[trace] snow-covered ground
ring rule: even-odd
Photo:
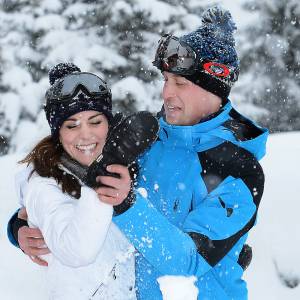
[[[252,263],[244,276],[249,284],[249,300],[264,300],[268,299],[277,300],[287,299],[300,300],[300,285],[294,288],[288,288],[283,282],[282,277],[295,282],[300,281],[300,236],[298,230],[300,223],[300,176],[299,172],[300,164],[300,132],[271,135],[267,147],[267,155],[262,162],[266,177],[266,184],[264,196],[261,204],[258,223],[250,235],[249,242],[253,247],[254,255]],[[13,177],[16,167],[16,161],[20,159],[21,155],[11,155],[0,158],[0,247],[1,251],[0,266],[0,299],[14,300],[21,299],[40,300],[45,299],[43,295],[43,277],[38,267],[33,264],[23,253],[9,244],[6,234],[6,225],[9,218],[17,206],[17,202],[14,187]]]

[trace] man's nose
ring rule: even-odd
[[[176,92],[174,87],[172,83],[168,82],[165,82],[163,90],[163,95],[162,93],[163,99],[165,99],[172,98],[176,96]]]

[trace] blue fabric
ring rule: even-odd
[[[186,232],[197,232],[215,240],[225,239],[240,230],[251,218],[256,211],[256,207],[251,194],[243,180],[229,176],[209,194],[201,176],[202,168],[199,161],[197,152],[203,151],[218,146],[225,141],[229,141],[252,152],[259,159],[264,155],[267,135],[267,130],[262,129],[262,134],[256,138],[245,142],[237,141],[231,131],[221,125],[230,118],[231,103],[229,101],[222,112],[211,120],[192,126],[176,126],[167,124],[164,120],[160,118],[160,128],[159,139],[140,160],[140,166],[139,187],[134,205],[124,213],[114,218],[115,222],[137,249],[139,254],[136,260],[136,283],[138,298],[144,300],[163,299],[157,281],[158,276],[173,275],[196,276],[199,293],[199,299],[247,299],[247,290],[246,283],[241,279],[243,271],[237,262],[238,256],[247,237],[247,233],[241,238],[224,258],[213,267],[198,253],[194,242]],[[234,216],[228,218],[218,199],[221,195],[226,207],[234,207],[235,211]]]
[[[19,244],[18,243],[15,239],[13,235],[12,224],[16,218],[17,218],[19,209],[18,209],[13,215],[10,219],[7,226],[7,235],[10,242],[15,246],[19,248]]]
[[[233,33],[237,28],[228,9],[223,11],[220,7],[216,6],[205,11],[202,16],[202,24],[198,29],[183,36],[179,39],[189,45],[197,54],[198,59],[200,66],[203,62],[210,61],[224,64],[228,67],[230,67],[230,71],[232,75],[229,80],[232,84],[237,80],[239,73],[239,61],[235,47],[235,41],[233,35]]]

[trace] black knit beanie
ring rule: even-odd
[[[46,95],[46,102],[44,108],[46,115],[47,120],[49,124],[51,130],[51,134],[54,140],[58,140],[59,134],[59,130],[64,121],[76,113],[88,110],[93,110],[101,112],[107,117],[109,124],[112,118],[112,101],[110,92],[104,96],[100,98],[94,98],[89,96],[82,92],[71,98],[66,101],[59,102],[54,104],[49,101],[47,96],[49,92],[54,89],[59,85],[61,85],[65,77],[71,74],[76,73],[81,73],[81,69],[72,63],[60,63],[50,69],[49,74],[49,80],[51,87],[47,90]]]

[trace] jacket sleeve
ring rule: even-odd
[[[189,213],[181,229],[172,224],[157,210],[150,203],[151,199],[143,198],[141,195],[137,195],[136,203],[126,212],[114,218],[114,221],[143,256],[163,275],[182,275],[187,276],[194,275],[198,277],[204,274],[226,255],[237,241],[249,230],[255,221],[257,206],[254,200],[254,195],[259,191],[258,198],[262,196],[262,191],[254,186],[263,185],[262,168],[253,168],[253,161],[249,159],[249,166],[245,159],[244,166],[237,169],[242,170],[241,176],[227,176],[210,191],[205,198],[198,201],[196,206]],[[255,161],[256,167],[259,162]]]
[[[14,224],[18,215],[19,208],[12,216],[9,221],[7,225],[7,235],[9,240],[14,246],[19,248],[19,246],[18,242],[15,237],[13,233],[13,230]]]
[[[23,201],[23,190],[25,190],[28,183],[28,179],[32,170],[32,165],[20,168],[19,170],[15,175],[15,184],[18,201],[21,207],[24,206]],[[17,234],[18,230],[20,227],[25,225],[25,222],[20,223],[20,219],[17,218],[20,207],[12,216],[9,221],[7,227],[7,235],[9,240],[14,246],[19,247],[19,245],[17,239]]]
[[[34,182],[34,179],[24,200],[27,211],[29,223],[39,228],[42,232],[46,243],[52,254],[64,264],[73,267],[78,267],[92,263],[95,259],[101,248],[106,237],[112,216],[112,207],[104,203],[100,202],[95,191],[87,187],[82,187],[80,199],[73,199],[63,194],[61,190],[55,183],[43,182]]]

